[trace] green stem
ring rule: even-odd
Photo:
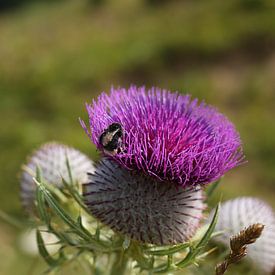
[[[22,229],[24,226],[24,224],[20,222],[20,221],[13,217],[1,210],[0,211],[0,219],[1,219],[13,226],[18,227],[16,228]]]
[[[121,275],[125,274],[125,273],[127,266],[128,260],[127,253],[124,252],[126,251],[121,251],[123,252],[117,252],[114,258],[113,264],[110,273],[110,275]]]

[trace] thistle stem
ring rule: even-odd
[[[121,252],[117,252],[114,258],[113,264],[111,268],[110,275],[116,275],[120,274],[121,275],[125,274],[126,269],[127,267],[128,259],[127,254],[123,251]]]

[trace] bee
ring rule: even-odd
[[[123,130],[121,125],[118,123],[112,123],[106,128],[100,136],[99,138],[99,142],[100,144],[103,148],[105,153],[110,155],[114,155],[122,151],[123,134]]]

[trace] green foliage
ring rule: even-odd
[[[78,185],[72,180],[68,183],[63,179],[64,185],[63,194],[66,195],[67,201],[61,200],[55,195],[59,192],[54,192],[43,180],[38,169],[36,180],[37,187],[36,200],[36,204],[40,220],[38,224],[42,223],[46,225],[49,232],[58,237],[61,247],[56,258],[48,253],[47,249],[39,230],[37,232],[37,240],[40,254],[49,266],[51,271],[55,269],[59,269],[69,261],[81,254],[87,254],[87,263],[93,268],[101,261],[101,257],[107,256],[110,262],[114,258],[113,264],[111,268],[111,274],[122,274],[128,270],[126,274],[131,271],[129,262],[135,263],[135,267],[141,271],[145,270],[152,273],[164,273],[181,269],[196,264],[209,254],[204,252],[204,250],[212,235],[217,221],[219,207],[217,206],[214,216],[208,228],[200,239],[194,238],[189,242],[181,244],[169,246],[159,246],[143,244],[134,241],[130,241],[127,237],[116,234],[110,230],[99,224],[86,212],[86,208],[83,204],[81,197],[76,187]],[[93,234],[83,223],[82,219],[86,217],[90,218],[90,222],[96,226]],[[67,166],[70,172],[70,167],[67,160]],[[66,205],[74,205],[70,209]],[[67,249],[72,247],[73,250]]]
[[[92,6],[100,6],[104,4],[105,4],[106,0],[88,0],[88,3]]]
[[[7,10],[10,10],[21,7],[21,8],[28,4],[38,2],[53,2],[53,0],[0,0],[0,13]]]

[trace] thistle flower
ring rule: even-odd
[[[147,91],[143,88],[138,88],[133,86],[128,89],[111,89],[110,96],[104,93],[99,96],[98,100],[87,106],[90,124],[90,133],[82,120],[81,124],[90,138],[104,155],[109,155],[97,167],[95,173],[90,174],[88,183],[84,187],[85,202],[94,216],[115,230],[141,242],[157,244],[173,244],[187,241],[193,236],[199,224],[204,206],[201,185],[209,183],[217,179],[225,172],[241,163],[242,155],[239,136],[232,124],[212,107],[191,99],[189,95],[184,96],[155,88]]]
[[[35,182],[33,180],[36,174],[36,168],[38,167],[41,169],[43,180],[50,184],[53,184],[59,187],[62,187],[62,176],[67,181],[69,181],[68,166],[67,168],[66,160],[68,159],[73,179],[80,183],[87,181],[87,172],[93,172],[94,168],[93,163],[87,156],[75,149],[59,143],[51,142],[43,145],[28,158],[27,164],[22,167],[22,172],[20,182],[21,190],[20,194],[22,203],[24,207],[27,211],[32,212],[35,194],[36,186]]]
[[[163,245],[164,244],[173,244],[185,242],[194,235],[202,217],[202,212],[204,208],[203,199],[203,194],[201,188],[184,188],[176,185],[170,182],[161,182],[152,177],[134,171],[130,171],[122,167],[113,160],[105,158],[97,165],[95,173],[89,173],[89,183],[83,185],[85,201],[92,214],[101,221],[110,226],[113,230],[121,233],[141,242]]]
[[[113,123],[121,125],[123,131],[122,144],[121,148],[117,154],[113,154],[112,158],[126,168],[130,170],[139,171],[147,175],[155,177],[163,181],[173,182],[182,186],[191,186],[205,184],[215,181],[227,171],[240,164],[243,160],[240,138],[233,125],[228,119],[214,108],[203,103],[198,103],[197,99],[191,100],[190,95],[182,95],[155,88],[146,91],[144,87],[139,88],[132,86],[127,90],[122,88],[112,89],[110,95],[103,93],[99,96],[98,100],[86,105],[89,116],[90,133],[82,120],[81,123],[86,132],[99,150],[103,151],[101,136]]]
[[[264,229],[260,237],[256,242],[248,246],[247,251],[247,257],[251,259],[261,270],[268,273],[272,272],[275,268],[275,217],[272,208],[264,202],[256,198],[250,197],[239,197],[239,198],[227,201],[221,205],[220,214],[218,221],[216,225],[216,230],[224,232],[222,236],[215,238],[219,241],[227,245],[229,241],[230,236],[237,233],[244,228],[256,223],[260,223],[264,225]],[[213,215],[213,213],[209,216]]]

